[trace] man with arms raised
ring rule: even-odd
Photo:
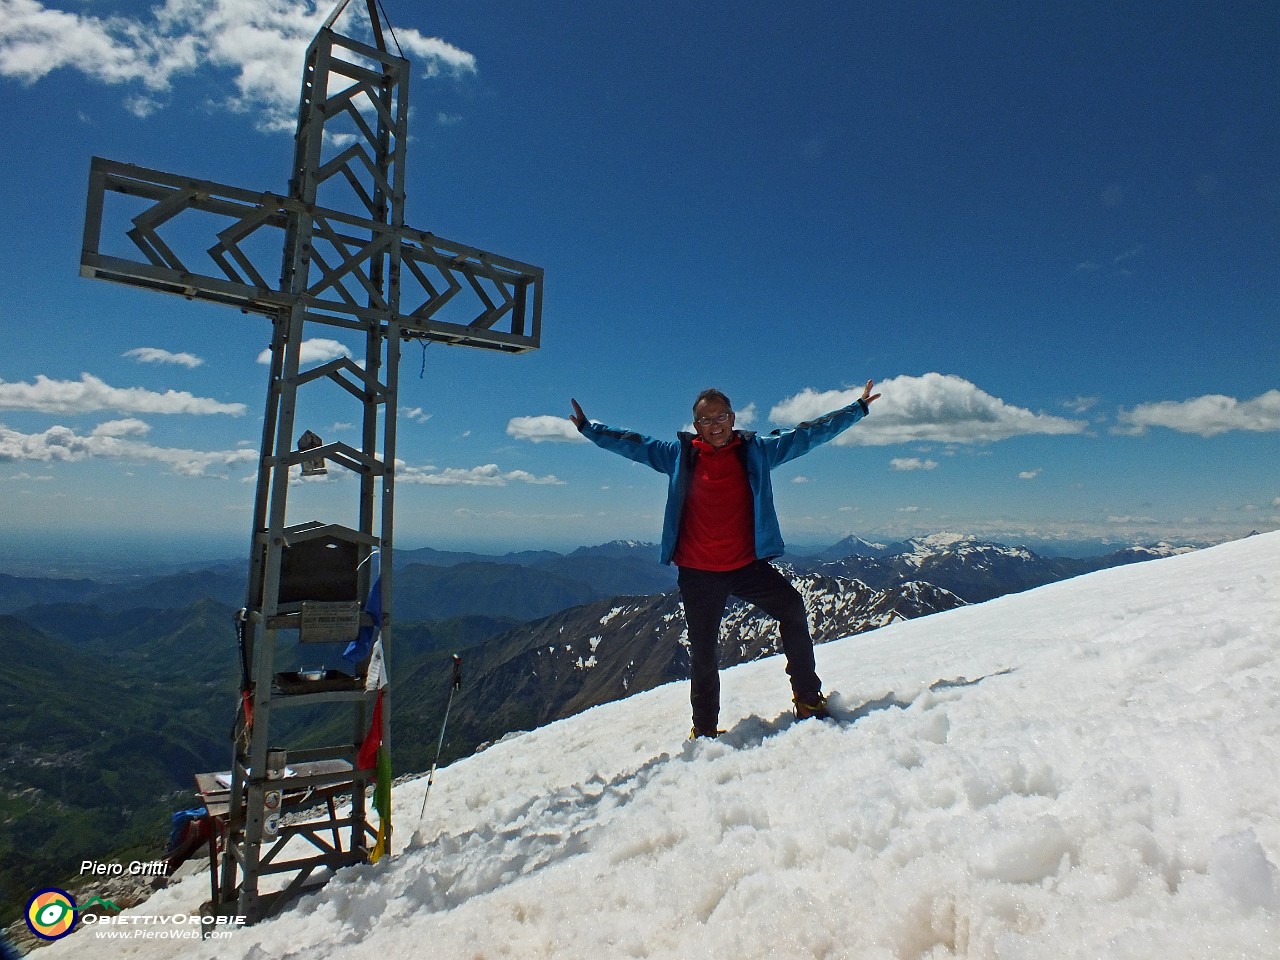
[[[695,434],[679,433],[675,441],[662,441],[588,420],[576,399],[571,400],[573,425],[597,446],[646,465],[670,478],[659,559],[678,568],[678,582],[685,611],[691,661],[692,737],[716,737],[720,702],[718,639],[721,622],[730,596],[745,600],[778,621],[797,718],[827,717],[826,702],[816,670],[805,605],[800,593],[769,561],[785,552],[773,499],[770,471],[832,439],[868,414],[870,404],[879,397],[869,379],[859,400],[816,419],[767,435],[735,430],[735,416],[729,399],[717,389],[703,390],[693,407]]]

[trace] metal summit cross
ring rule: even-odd
[[[377,847],[364,792],[375,776],[355,762],[372,714],[382,716],[382,741],[388,742],[390,701],[376,712],[358,661],[352,672],[276,669],[288,654],[305,659],[313,641],[340,646],[373,627],[379,599],[383,645],[390,636],[398,368],[402,341],[414,339],[511,352],[534,350],[539,346],[543,270],[410,228],[404,223],[409,61],[388,52],[375,0],[365,0],[375,46],[337,34],[333,27],[349,1],[341,1],[309,47],[305,63],[288,192],[258,192],[95,158],[91,165],[81,275],[236,307],[272,319],[271,359],[250,548],[246,603],[240,619],[242,699],[229,774],[200,774],[196,781],[220,833],[212,845],[210,914],[259,920],[339,867],[366,861]],[[292,479],[326,471],[332,465],[356,474],[358,494],[350,524],[311,521],[285,526]],[[361,445],[324,441],[308,430],[294,443],[301,422],[300,397],[328,381],[361,404]],[[274,712],[294,706],[331,708],[348,714],[350,736],[337,746],[288,749]],[[344,355],[303,370],[302,346],[316,324],[355,340],[362,363]],[[380,593],[367,560],[381,552]],[[279,263],[279,284],[267,282]]]

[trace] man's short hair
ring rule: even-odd
[[[730,410],[732,410],[732,404],[729,398],[721,391],[715,388],[707,388],[702,391],[695,400],[693,406],[693,410],[695,413],[699,404],[705,400],[716,400],[720,401]]]

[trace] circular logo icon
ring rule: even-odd
[[[71,932],[76,922],[76,900],[68,893],[58,888],[48,888],[36,892],[28,902],[26,913],[26,923],[36,936],[51,941],[60,939]]]

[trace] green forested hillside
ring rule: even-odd
[[[192,774],[225,763],[236,685],[234,672],[179,669],[164,656],[149,660],[131,649],[95,650],[58,640],[12,616],[0,617],[0,720],[6,733],[0,759],[0,899],[11,911],[34,885],[62,882],[81,859],[104,859],[136,850],[138,859],[161,857],[169,816],[174,809],[189,805]],[[189,651],[207,650],[228,632],[230,611],[203,604],[170,616],[169,632],[152,637],[154,648],[178,645]]]

